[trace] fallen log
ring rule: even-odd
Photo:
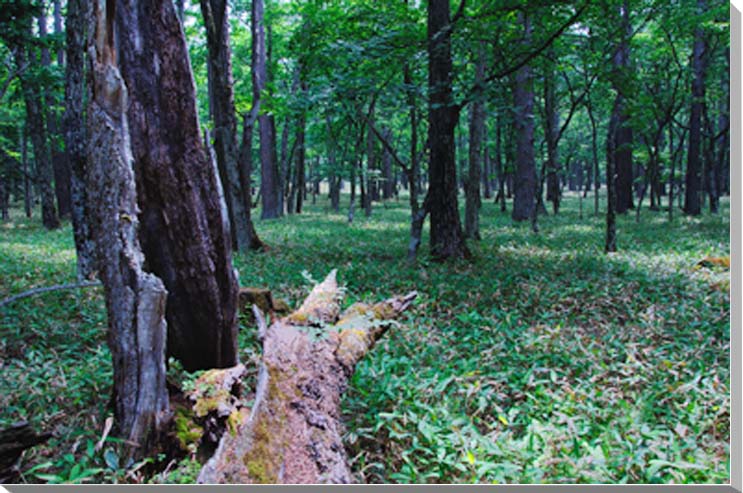
[[[353,479],[342,440],[343,426],[341,421],[340,402],[356,364],[373,346],[375,342],[392,324],[394,318],[410,306],[417,294],[413,292],[372,305],[355,304],[340,314],[342,292],[337,283],[335,270],[313,289],[300,308],[284,318],[275,321],[267,328],[263,342],[263,353],[253,409],[242,408],[222,437],[215,453],[206,463],[198,477],[198,483],[352,483]]]
[[[18,422],[9,427],[0,431],[0,484],[5,484],[17,482],[19,478],[19,472],[17,466],[18,461],[25,450],[42,443],[48,440],[53,435],[47,431],[40,434],[35,433],[28,422]]]

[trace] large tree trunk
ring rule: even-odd
[[[65,69],[65,112],[63,116],[63,126],[67,157],[70,169],[71,218],[77,257],[77,265],[78,277],[88,279],[95,273],[95,248],[90,227],[89,197],[84,183],[87,164],[87,144],[85,130],[85,118],[83,108],[86,93],[85,76],[85,48],[91,12],[89,0],[68,0],[66,23],[66,55],[67,63]]]
[[[251,204],[245,202],[243,191],[249,184],[242,181],[238,168],[237,123],[234,99],[227,0],[200,0],[206,30],[210,87],[212,88],[211,106],[214,121],[215,153],[230,219],[230,227],[233,243],[240,251],[256,247],[252,233],[253,229],[250,217]]]
[[[353,479],[342,440],[343,426],[341,419],[340,400],[357,363],[392,324],[392,320],[410,306],[417,293],[396,297],[372,306],[355,304],[340,314],[341,293],[333,270],[322,283],[316,286],[298,310],[260,330],[263,340],[263,358],[260,366],[256,396],[251,410],[244,408],[233,411],[231,429],[223,435],[215,453],[199,474],[198,483],[352,483]],[[214,381],[216,375],[210,375],[209,380]]]
[[[282,213],[280,182],[276,156],[276,144],[275,123],[272,115],[264,113],[261,108],[261,97],[266,87],[267,77],[267,64],[264,7],[264,0],[252,0],[251,19],[252,47],[251,57],[252,67],[253,102],[258,114],[259,132],[260,142],[262,219],[268,219],[280,217]]]
[[[31,139],[36,167],[35,175],[41,196],[42,222],[47,229],[55,229],[59,227],[60,223],[55,204],[55,197],[52,182],[53,169],[48,146],[49,140],[42,110],[43,104],[40,90],[35,81],[30,78],[30,71],[26,70],[19,76],[24,99],[26,110],[28,132]],[[18,45],[13,47],[17,67],[24,67],[27,63],[34,66],[36,57],[28,53],[25,46]],[[30,33],[30,26],[26,26],[26,31]]]
[[[614,130],[615,134],[612,138],[614,142],[613,149],[616,181],[614,185],[616,196],[616,213],[624,213],[633,207],[633,166],[632,159],[633,133],[629,123],[629,116],[627,108],[627,97],[626,93],[628,89],[626,79],[630,64],[629,37],[631,33],[631,26],[629,16],[629,1],[625,0],[621,8],[622,39],[618,46],[613,59],[613,68],[615,72],[612,83],[617,94],[615,101],[613,118],[617,118],[618,122]]]
[[[465,184],[465,237],[480,240],[479,223],[479,210],[481,205],[480,188],[482,160],[482,143],[484,134],[485,118],[485,111],[484,102],[480,98],[471,103],[469,133],[469,165],[468,174]],[[476,84],[482,84],[485,74],[484,50],[481,45],[479,57],[476,67]]]
[[[66,156],[59,143],[59,126],[53,93],[49,90],[43,88],[43,97],[46,108],[47,137],[49,141],[49,147],[51,154],[54,183],[54,189],[57,202],[59,217],[64,218],[69,217],[71,208],[70,187],[70,171]],[[43,39],[47,38],[47,21],[44,8],[38,18],[39,36]],[[44,45],[41,50],[41,65],[50,71],[51,65],[51,55],[49,49]]]
[[[160,279],[144,270],[144,260],[138,240],[138,207],[126,114],[127,90],[116,64],[116,55],[113,2],[98,0],[95,4],[95,32],[90,49],[93,87],[91,99],[88,106],[89,164],[86,180],[89,190],[96,192],[91,207],[101,280],[104,287],[109,327],[109,344],[112,354],[114,377],[114,412],[119,435],[134,446],[128,446],[126,456],[142,457],[148,454],[168,420],[168,399],[165,376],[165,356],[166,328],[165,317],[166,291]]]
[[[457,198],[457,175],[454,134],[459,112],[454,104],[452,96],[452,83],[453,73],[451,49],[450,0],[430,0],[428,4],[428,14],[427,29],[429,62],[428,66],[429,112],[428,140],[430,148],[428,203],[430,215],[430,249],[432,257],[437,259],[460,258],[469,254],[465,243],[460,221]]]
[[[693,73],[692,86],[692,100],[689,123],[689,133],[688,154],[685,184],[685,197],[684,212],[689,215],[699,215],[701,211],[701,180],[700,175],[701,169],[702,117],[705,107],[705,85],[704,81],[706,69],[706,42],[703,29],[700,25],[696,28],[692,57],[692,69]],[[707,6],[705,0],[697,0],[697,6],[699,13],[703,12]]]
[[[527,64],[517,71],[513,90],[515,110],[514,123],[516,134],[516,152],[512,219],[516,221],[532,220],[536,216],[536,206],[535,195],[537,191],[537,174],[534,156],[534,98],[532,68]],[[527,15],[519,14],[520,20],[524,27],[523,43],[529,45],[532,31],[531,21]]]
[[[140,233],[148,270],[161,277],[169,293],[167,307],[168,333],[168,354],[180,360],[187,371],[236,365],[237,361],[237,283],[232,265],[230,240],[222,216],[216,176],[202,143],[196,106],[195,88],[188,58],[188,48],[171,0],[120,0],[116,18],[122,71],[130,96],[128,115],[142,225]]]

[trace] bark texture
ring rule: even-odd
[[[687,163],[685,182],[685,195],[684,212],[689,215],[699,215],[701,211],[701,177],[702,117],[705,111],[705,84],[704,80],[706,71],[706,53],[707,47],[703,30],[701,26],[696,29],[692,57],[692,101],[689,122],[689,137]],[[702,13],[706,7],[706,0],[697,0],[698,11]]]
[[[94,4],[95,32],[91,42],[92,98],[88,104],[89,164],[86,182],[90,190],[97,191],[92,210],[100,276],[104,289],[109,325],[109,345],[112,353],[114,376],[114,413],[119,435],[136,446],[129,447],[125,456],[145,456],[168,420],[168,398],[165,381],[165,354],[166,332],[165,314],[166,290],[158,277],[143,270],[143,257],[138,240],[138,210],[126,113],[127,103],[127,90],[116,63],[113,2],[99,0]]]
[[[232,420],[234,427],[223,435],[216,452],[203,468],[198,478],[198,483],[349,483],[353,481],[342,439],[343,427],[341,421],[340,400],[357,363],[373,346],[375,342],[391,325],[391,320],[409,307],[416,296],[415,292],[373,305],[356,304],[340,314],[341,293],[333,270],[324,281],[315,287],[300,308],[287,317],[275,321],[265,332],[263,343],[264,352],[259,374],[255,403],[251,410],[241,408]]]
[[[128,115],[142,225],[140,235],[149,270],[161,277],[168,291],[167,315],[168,323],[168,354],[179,359],[187,370],[234,366],[237,362],[237,331],[236,308],[238,287],[232,263],[230,239],[222,219],[216,175],[202,143],[196,108],[195,87],[189,63],[187,46],[171,0],[120,0],[116,18],[122,71],[130,96]]]
[[[85,179],[87,155],[86,148],[85,118],[83,106],[86,98],[85,76],[85,45],[90,22],[91,6],[88,0],[68,0],[67,9],[66,28],[65,105],[65,110],[62,122],[68,162],[70,169],[70,180],[71,216],[77,259],[78,277],[88,279],[93,276],[95,269],[95,248],[89,223],[90,215],[88,208],[89,200],[84,181]]]
[[[200,3],[206,29],[207,41],[211,109],[214,122],[214,147],[221,181],[230,219],[230,229],[234,246],[241,250],[253,248],[251,232],[253,228],[249,213],[252,204],[245,201],[243,191],[250,183],[244,183],[238,169],[237,120],[234,99],[228,12],[227,0],[201,0]]]
[[[253,104],[258,115],[260,146],[261,176],[261,198],[262,204],[261,219],[268,219],[280,217],[282,213],[281,187],[277,163],[275,122],[272,115],[265,113],[261,110],[261,97],[266,88],[267,76],[266,36],[264,25],[265,20],[263,0],[252,0],[251,26],[252,40],[252,68]]]
[[[533,219],[536,215],[536,205],[535,196],[537,189],[537,176],[534,155],[534,100],[532,68],[527,64],[516,72],[513,94],[515,107],[514,124],[516,135],[516,151],[514,185],[514,195],[512,213],[512,219],[516,221],[523,221]],[[523,43],[528,44],[531,38],[532,30],[531,21],[527,15],[519,14],[524,27]]]
[[[482,160],[482,143],[484,135],[485,119],[485,111],[484,102],[479,98],[472,103],[470,112],[469,139],[469,166],[465,189],[466,200],[465,207],[465,237],[480,240],[479,223],[479,210],[481,205],[480,188]],[[482,48],[476,68],[476,83],[481,84],[485,75],[484,53]]]
[[[614,54],[613,65],[612,85],[617,93],[614,104],[612,118],[617,119],[617,124],[613,127],[614,135],[610,138],[613,142],[612,149],[616,180],[614,186],[616,197],[616,213],[624,213],[633,208],[633,180],[634,174],[632,153],[633,147],[633,132],[629,122],[630,118],[627,109],[627,84],[628,72],[630,68],[630,58],[629,37],[631,33],[631,25],[629,15],[629,1],[625,0],[621,7],[620,18],[622,29],[622,38]]]
[[[450,0],[430,0],[428,4],[428,16],[427,27],[429,63],[428,68],[429,114],[428,138],[430,149],[428,202],[430,215],[430,249],[432,257],[438,259],[459,258],[469,255],[464,239],[459,214],[457,198],[457,172],[455,154],[455,129],[459,112],[453,101],[452,94],[452,82],[453,72],[451,50]]]

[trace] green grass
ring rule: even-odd
[[[266,286],[295,305],[308,291],[307,275],[318,280],[334,267],[349,290],[346,302],[375,301],[414,289],[420,293],[415,306],[358,367],[344,401],[348,449],[360,481],[444,483],[453,482],[726,482],[729,477],[729,273],[694,267],[705,256],[729,256],[729,224],[727,200],[720,215],[688,218],[678,214],[671,225],[665,213],[644,210],[639,225],[632,215],[618,218],[618,254],[603,254],[603,218],[592,215],[592,200],[584,201],[584,219],[578,219],[578,196],[569,195],[559,216],[540,217],[541,233],[534,235],[527,224],[515,225],[488,200],[481,213],[482,242],[470,242],[473,259],[442,264],[428,260],[425,235],[420,261],[413,267],[405,262],[408,227],[406,200],[375,205],[373,217],[367,220],[359,209],[351,226],[343,214],[331,215],[324,200],[301,215],[257,223],[258,232],[271,250],[235,258],[242,284]],[[23,463],[25,481],[133,480],[91,446],[98,440],[108,409],[111,373],[105,341],[105,315],[98,289],[49,293],[19,302],[0,313],[0,427],[20,418],[55,431],[55,439],[27,453]],[[0,225],[0,296],[74,279],[74,250],[69,226],[51,233],[15,214],[9,224]],[[250,326],[241,329],[243,358],[248,362],[258,357]]]

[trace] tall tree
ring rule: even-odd
[[[148,269],[162,278],[167,289],[168,353],[180,360],[188,371],[236,365],[237,361],[237,284],[231,258],[231,243],[222,218],[216,174],[202,143],[196,107],[196,98],[186,42],[171,0],[120,0],[116,17],[122,73],[129,91],[128,117],[142,225],[140,235]]]
[[[623,0],[619,10],[619,19],[621,38],[614,52],[612,64],[613,64],[612,82],[616,95],[612,117],[618,121],[614,129],[615,135],[610,139],[613,143],[612,148],[616,180],[614,187],[616,198],[616,213],[624,213],[633,207],[633,178],[634,174],[632,153],[633,149],[633,133],[630,124],[630,116],[627,102],[629,86],[630,51],[629,42],[631,31],[629,0]]]
[[[516,135],[516,151],[512,219],[516,221],[532,220],[536,215],[536,206],[537,176],[534,155],[534,98],[532,69],[529,64],[525,64],[516,72],[513,93],[514,103],[514,124]],[[522,45],[528,46],[532,36],[532,28],[530,16],[525,13],[519,13],[519,22],[523,27]]]
[[[707,46],[704,31],[700,23],[695,31],[692,58],[692,100],[689,119],[689,136],[687,162],[685,182],[685,195],[684,212],[689,215],[699,215],[701,211],[701,177],[702,116],[705,110],[705,76],[707,65],[706,54]],[[697,12],[702,15],[706,8],[706,0],[697,0]]]
[[[253,100],[254,111],[258,116],[260,142],[262,219],[276,218],[282,216],[282,194],[276,152],[276,134],[274,117],[261,108],[262,93],[266,90],[267,76],[267,65],[264,5],[264,0],[252,0],[251,26],[252,42],[251,58],[252,68]]]
[[[209,83],[211,88],[210,107],[214,121],[214,144],[218,167],[226,201],[230,220],[230,227],[233,243],[239,250],[261,248],[262,245],[255,235],[250,214],[252,204],[245,199],[244,190],[251,185],[245,182],[245,173],[241,174],[238,168],[237,121],[234,97],[228,10],[227,0],[201,0],[200,3],[206,29],[209,73]]]
[[[89,278],[95,271],[95,260],[94,245],[89,221],[88,196],[85,181],[87,154],[87,141],[85,131],[84,102],[86,98],[85,79],[85,48],[91,11],[89,0],[68,0],[67,7],[66,28],[65,102],[65,110],[62,123],[67,157],[70,168],[71,217],[77,257],[78,277]]]
[[[91,192],[91,215],[97,248],[100,277],[104,287],[109,327],[109,345],[112,353],[114,378],[113,391],[114,414],[119,434],[128,443],[126,456],[145,456],[150,450],[150,446],[164,430],[169,407],[165,376],[165,343],[166,335],[165,312],[166,292],[162,282],[155,275],[145,272],[144,261],[138,239],[137,197],[127,123],[127,90],[118,70],[114,10],[120,2],[97,0],[94,5],[95,30],[89,51],[91,55],[92,95],[87,110],[90,141],[90,166],[86,175],[86,182]],[[117,33],[121,36],[138,36],[129,30]]]
[[[428,172],[429,182],[428,194],[425,203],[431,216],[430,223],[430,246],[431,254],[434,258],[441,259],[465,257],[469,253],[465,243],[460,221],[457,199],[457,176],[454,135],[459,112],[453,101],[452,94],[453,70],[451,48],[451,38],[452,26],[449,0],[429,0],[427,11],[428,65],[429,114],[428,141],[430,148],[430,160]]]
[[[480,190],[482,160],[482,144],[485,127],[485,109],[483,100],[479,98],[471,103],[469,129],[469,162],[468,175],[465,184],[465,194],[466,198],[465,209],[465,237],[480,240],[479,223],[479,211],[481,203]],[[484,48],[481,44],[476,68],[475,79],[475,84],[482,84],[485,74]]]

